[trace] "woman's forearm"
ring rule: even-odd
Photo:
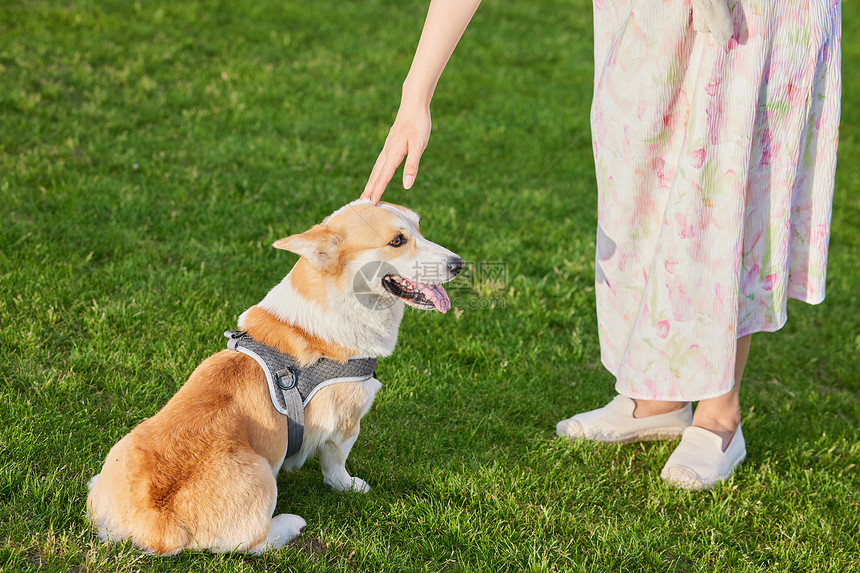
[[[403,85],[402,102],[428,107],[440,77],[449,59],[477,8],[481,0],[431,0],[426,20],[412,64]]]
[[[379,200],[397,168],[405,158],[403,173],[403,187],[409,189],[416,177],[421,156],[428,143],[431,127],[429,106],[439,79],[449,59],[476,10],[481,0],[431,0],[426,20],[412,64],[403,85],[400,106],[382,150],[377,159],[361,197],[369,199],[374,203]]]

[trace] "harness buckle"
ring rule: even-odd
[[[279,388],[286,390],[290,390],[296,387],[298,380],[298,373],[295,368],[290,366],[284,369],[274,372],[275,381]]]

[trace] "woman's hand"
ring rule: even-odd
[[[410,189],[416,177],[421,156],[428,143],[431,127],[429,106],[437,83],[452,53],[481,0],[431,0],[421,37],[409,72],[403,86],[400,108],[380,154],[377,159],[361,197],[370,199],[374,204],[378,202],[397,168],[406,157],[403,174],[403,187]]]
[[[431,121],[429,107],[418,105],[413,106],[403,106],[399,109],[394,123],[390,129],[383,148],[376,161],[361,198],[369,198],[374,204],[378,202],[399,165],[406,158],[403,171],[403,186],[406,190],[411,188],[416,177],[421,156],[428,143],[431,129]]]
[[[731,13],[727,4],[726,0],[693,0],[692,9],[693,26],[696,31],[710,34],[720,46],[726,46],[733,36],[733,23]]]

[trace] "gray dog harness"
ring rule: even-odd
[[[371,378],[375,373],[377,362],[375,358],[349,359],[346,364],[323,357],[311,366],[300,368],[295,358],[254,340],[244,332],[225,331],[224,335],[229,339],[227,348],[248,355],[256,361],[264,371],[271,400],[277,411],[288,417],[288,438],[286,459],[298,452],[302,444],[304,425],[304,408],[312,397],[319,389],[332,384],[346,382],[362,382]]]

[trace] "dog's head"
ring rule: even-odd
[[[463,259],[447,249],[424,238],[419,229],[419,218],[416,213],[403,207],[388,203],[371,204],[368,200],[357,200],[341,208],[306,232],[281,239],[274,243],[274,247],[300,254],[329,287],[335,287],[342,295],[351,294],[366,307],[383,308],[398,300],[419,309],[435,309],[444,313],[450,308],[450,301],[442,285],[456,276],[463,267]]]

